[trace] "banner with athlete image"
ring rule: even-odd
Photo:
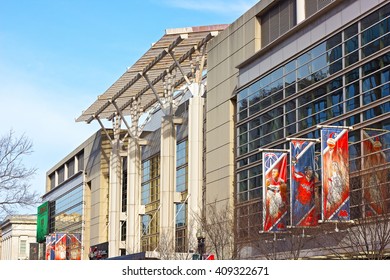
[[[290,164],[291,170],[290,174],[291,178],[290,183],[290,203],[291,207],[290,212],[291,226],[302,227],[314,226],[318,225],[318,218],[315,203],[315,184],[318,180],[318,177],[315,172],[315,142],[303,140],[292,140],[290,143]]]
[[[287,211],[287,158],[287,153],[277,152],[269,152],[265,151],[262,155],[263,163],[263,203],[264,207],[263,212],[263,232],[272,232],[283,231],[286,229]]]
[[[386,167],[388,160],[386,153],[387,148],[387,144],[390,140],[390,135],[387,130],[371,129],[362,129],[362,164],[363,198],[365,207],[364,212],[367,216],[379,215],[387,213],[387,205],[385,201],[387,200],[388,178],[389,171]]]
[[[45,259],[48,260],[54,260],[55,258],[55,234],[50,234],[46,236],[46,250]]]
[[[67,234],[67,255],[69,260],[81,260],[81,234],[79,233],[74,233],[72,234]]]
[[[58,233],[54,235],[56,239],[55,242],[55,260],[66,260],[67,258],[66,250],[67,244],[67,238],[66,234],[62,233]]]
[[[336,127],[327,127],[321,129],[321,142],[322,164],[322,219],[325,221],[343,221],[350,219],[350,208],[349,169],[348,133],[348,129],[344,129]]]

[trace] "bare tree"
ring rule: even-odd
[[[340,238],[338,246],[338,254],[345,258],[352,259],[383,259],[387,258],[386,252],[390,251],[390,222],[389,217],[381,216],[374,216],[372,217],[368,217],[357,219],[353,225],[345,230],[345,234],[337,236]]]
[[[232,259],[234,250],[234,239],[233,228],[234,222],[232,209],[227,205],[224,207],[218,208],[217,201],[208,205],[206,211],[206,217],[198,217],[202,229],[206,234],[206,252],[213,253],[215,254],[216,259],[222,260],[225,259]]]
[[[39,196],[35,191],[31,191],[31,187],[30,180],[36,172],[36,168],[29,168],[24,165],[23,162],[24,157],[30,155],[32,152],[32,142],[24,135],[16,137],[12,129],[8,134],[0,137],[0,217],[1,217],[7,214],[12,214],[18,207],[31,206],[35,206],[39,201]]]
[[[387,258],[390,251],[390,217],[388,211],[388,202],[386,198],[381,195],[376,196],[376,198],[365,199],[363,194],[363,198],[359,208],[360,210],[354,220],[340,229],[338,234],[334,234],[333,238],[337,241],[338,245],[332,250],[336,256],[340,258],[355,259],[383,259]],[[362,178],[363,186],[360,190],[364,192],[375,190],[375,192],[383,188],[383,183],[363,184],[367,181],[364,174]],[[386,173],[384,169],[370,172],[370,177],[375,176],[379,177]]]
[[[318,237],[320,231],[318,227],[307,228],[289,228],[284,231],[278,232],[265,232],[259,231],[250,238],[250,245],[253,249],[255,254],[254,257],[270,260],[296,260],[306,258],[310,252],[310,249],[313,249],[314,240]]]
[[[390,227],[389,204],[389,182],[388,178],[389,172],[389,167],[387,163],[381,164],[376,164],[368,159],[364,158],[366,165],[364,169],[356,171],[351,174],[350,181],[351,192],[350,196],[351,206],[351,216],[352,220],[350,222],[342,221],[336,221],[335,225],[328,225],[328,231],[327,238],[318,239],[319,244],[322,245],[324,251],[327,251],[332,258],[343,259],[383,259],[387,258],[390,251]],[[329,228],[334,228],[330,231],[329,232]]]
[[[172,236],[172,232],[169,231],[159,234],[159,241],[157,246],[154,251],[155,251],[159,259],[164,260],[190,260],[194,252],[187,248],[191,248],[195,247],[196,241],[192,240],[191,238],[187,238],[186,241],[185,248],[182,248],[176,244],[176,240],[173,240]],[[188,228],[191,229],[190,225]]]

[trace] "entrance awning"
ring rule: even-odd
[[[111,120],[119,108],[122,115],[130,115],[130,109],[133,103],[137,105],[142,112],[146,111],[160,99],[164,97],[164,92],[167,88],[167,84],[174,89],[178,89],[185,84],[191,81],[200,69],[206,69],[207,63],[207,54],[204,49],[207,43],[221,31],[225,29],[229,25],[213,25],[206,26],[172,29],[166,30],[165,35],[157,42],[131,67],[110,87],[101,95],[99,95],[96,101],[75,120],[78,122],[85,122],[89,123],[96,118]],[[203,56],[202,62],[198,59]]]

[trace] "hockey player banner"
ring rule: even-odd
[[[79,233],[74,233],[72,234],[67,234],[67,255],[69,260],[81,260],[81,234]]]
[[[286,229],[287,211],[287,186],[286,182],[287,178],[287,153],[277,152],[264,152],[262,157],[263,161],[263,203],[264,207],[263,212],[263,228],[264,232],[272,232],[283,231]]]
[[[66,234],[55,234],[55,239],[56,237],[55,244],[55,260],[65,260],[67,259],[66,248],[67,238]]]
[[[318,225],[318,218],[315,205],[315,182],[318,181],[318,177],[315,172],[314,166],[315,166],[314,158],[315,154],[315,142],[303,140],[292,140],[290,143],[290,150],[291,160],[290,164],[291,170],[290,174],[291,178],[290,182],[290,193],[291,207],[290,212],[291,226],[302,227],[314,226]]]
[[[363,193],[363,197],[365,208],[365,213],[367,216],[380,215],[388,212],[386,203],[387,197],[388,179],[387,181],[388,174],[388,170],[386,167],[387,162],[388,162],[385,151],[389,135],[386,131],[375,129],[362,129],[362,169]]]
[[[336,221],[349,220],[350,216],[349,177],[349,163],[348,140],[348,129],[328,127],[326,128],[322,128],[321,133],[322,170],[322,219],[325,221]]]
[[[48,260],[54,260],[55,258],[55,238],[56,240],[55,234],[50,234],[46,236],[46,250],[45,259]]]

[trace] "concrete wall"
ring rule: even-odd
[[[85,235],[89,234],[89,238],[85,237],[89,242],[88,247],[108,241],[108,230],[107,226],[108,222],[108,182],[109,178],[108,173],[109,160],[110,156],[111,144],[102,131],[100,131],[94,138],[89,141],[85,147],[86,181],[86,198],[89,197],[86,201],[85,221],[91,223],[85,227],[90,230],[88,234],[87,230]]]
[[[235,105],[234,97],[238,79],[238,70],[236,66],[256,53],[260,48],[260,25],[256,15],[273,0],[263,0],[253,7],[212,40],[208,47],[208,63],[206,116],[207,120],[206,131],[206,205],[218,201],[223,208],[227,204],[233,205],[234,177],[234,164],[235,135],[234,131]]]

